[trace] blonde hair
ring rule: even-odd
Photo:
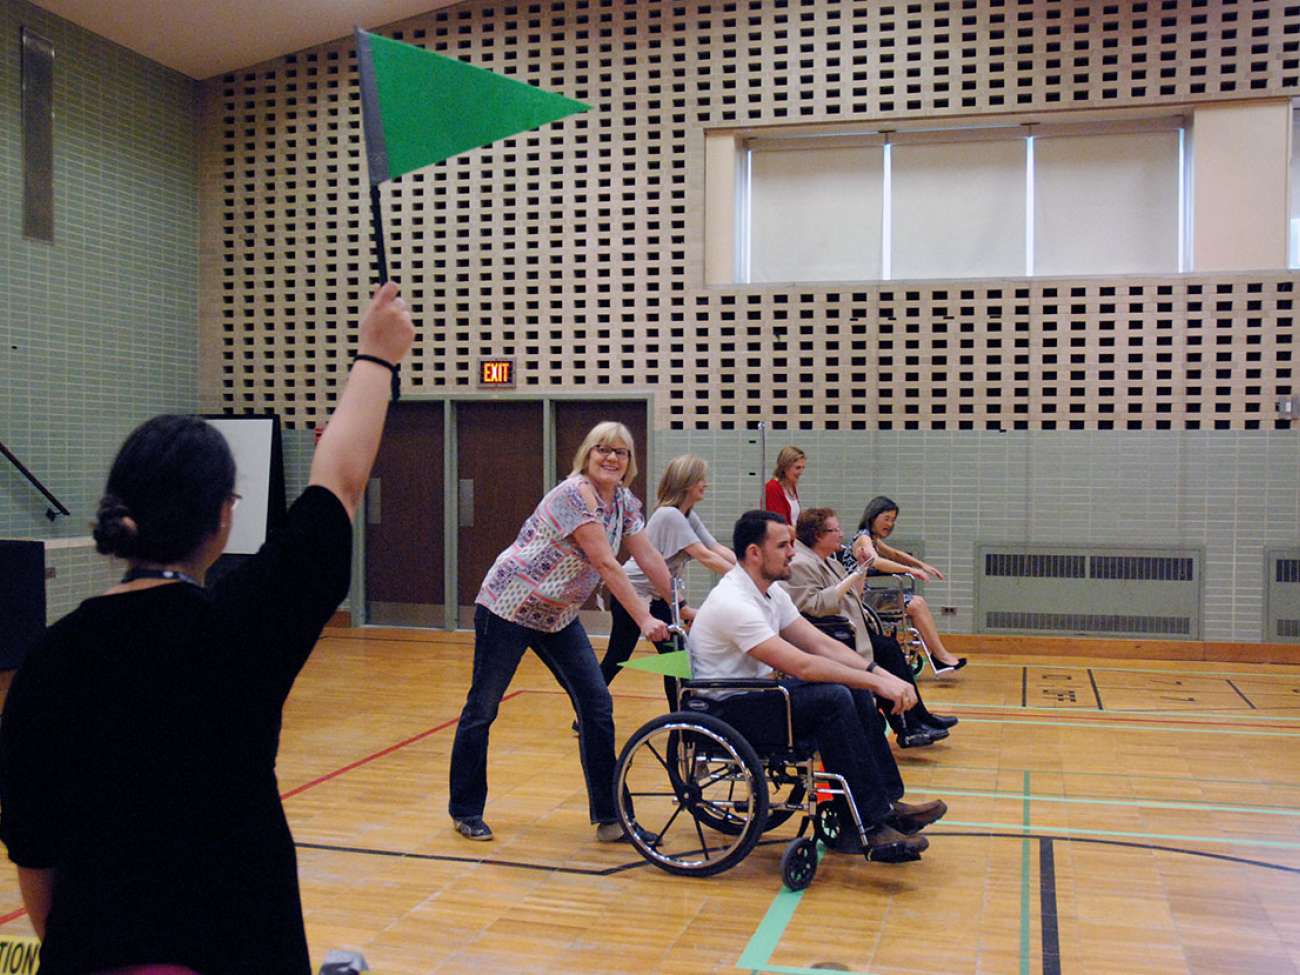
[[[777,457],[773,477],[782,482],[786,471],[801,459],[806,459],[806,455],[800,448],[790,445],[782,448]]]
[[[609,445],[621,440],[629,451],[628,465],[621,481],[623,486],[630,486],[637,476],[638,470],[636,459],[634,440],[628,428],[623,424],[616,421],[602,421],[591,429],[575,454],[571,475],[585,474],[590,452],[598,445]]]
[[[670,506],[680,508],[684,502],[688,491],[697,483],[707,476],[708,464],[701,458],[693,454],[687,454],[671,459],[658,485],[657,502],[658,507]]]

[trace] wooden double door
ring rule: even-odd
[[[435,627],[472,626],[473,602],[487,570],[500,552],[509,545],[546,490],[570,473],[575,453],[591,427],[605,419],[627,424],[635,440],[639,475],[632,489],[644,502],[648,463],[647,404],[644,400],[488,401],[402,402],[391,407],[367,497],[365,547],[366,623],[381,625]],[[448,533],[454,540],[454,567],[448,576]],[[454,596],[449,595],[448,578],[455,581]],[[457,610],[448,617],[449,596]]]

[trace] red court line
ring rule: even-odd
[[[281,795],[281,799],[285,800],[302,793],[318,785],[335,778],[430,736],[457,723],[460,718],[456,717],[408,738],[301,785]],[[4,915],[0,915],[0,926],[27,914],[25,908],[19,908]],[[507,693],[501,701],[508,700],[527,692],[523,689]]]
[[[1109,724],[1174,724],[1200,728],[1275,729],[1279,730],[1296,731],[1300,729],[1296,724],[1271,724],[1252,722],[1219,722],[1199,721],[1188,719],[1134,718],[1119,718],[1116,712],[1099,713],[1092,710],[1059,708],[1060,716],[1069,715],[1071,719],[1086,723]],[[978,710],[963,715],[972,719],[981,717],[1020,718],[1026,721],[1058,718],[1057,714],[1050,715],[1036,713],[1029,716],[1022,711],[1000,711]],[[944,710],[963,711],[961,704],[947,704]]]
[[[618,692],[610,691],[611,697],[616,698],[642,700],[656,700],[661,701],[665,700],[663,693],[655,694],[632,692]],[[527,693],[550,695],[562,695],[568,698],[568,693],[562,688],[543,688],[525,689]]]
[[[282,794],[281,799],[286,800],[302,793],[316,786],[392,753],[456,724],[460,718],[457,717],[385,748],[292,789]],[[526,692],[522,689],[506,694],[501,700],[506,701]]]

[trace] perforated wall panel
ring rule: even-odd
[[[478,357],[515,356],[521,390],[657,389],[659,429],[736,429],[760,417],[789,429],[1243,429],[1271,426],[1271,399],[1292,391],[1292,276],[851,285],[841,288],[707,289],[702,286],[703,132],[714,127],[931,117],[1108,106],[1154,106],[1291,94],[1300,80],[1300,5],[1224,0],[1098,3],[974,0],[880,5],[862,0],[640,3],[593,0],[522,4],[478,0],[416,18],[386,33],[591,103],[593,111],[402,178],[384,189],[392,267],[421,325],[406,377],[408,391],[470,390]],[[365,303],[370,248],[355,62],[350,42],[339,41],[209,81],[204,87],[202,186],[203,397],[205,409],[277,410],[292,429],[325,415],[350,357],[350,324]]]

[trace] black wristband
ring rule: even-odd
[[[399,365],[372,355],[359,353],[354,356],[354,361],[366,361],[376,363],[389,369],[391,373],[391,398],[394,403],[400,398],[400,378]]]
[[[389,369],[392,373],[397,374],[399,367],[395,364],[387,361],[379,357],[367,354],[358,354],[354,356],[354,361],[363,361],[372,362],[383,366]]]

